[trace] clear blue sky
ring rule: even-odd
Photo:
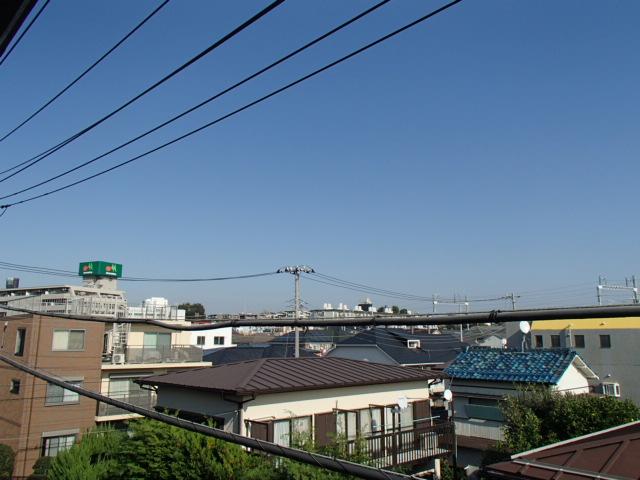
[[[75,269],[80,260],[103,259],[124,263],[125,274],[137,276],[195,276],[269,271],[286,264],[306,263],[327,274],[384,288],[427,295],[455,293],[482,296],[581,284],[566,294],[577,301],[594,301],[595,279],[600,272],[615,280],[638,272],[639,235],[640,67],[639,3],[635,1],[469,1],[335,69],[199,135],[95,181],[9,211],[0,221],[1,261]],[[0,167],[13,165],[60,141],[134,95],[260,9],[266,2],[173,1],[117,52],[42,115],[0,145]],[[337,0],[318,2],[289,0],[265,19],[87,136],[0,187],[7,194],[102,152],[217,91],[361,11],[373,2]],[[0,133],[9,130],[121,37],[158,3],[53,1],[0,70]],[[437,7],[441,2],[394,0],[376,13],[286,65],[161,132],[77,174],[76,178],[116,163],[247,102]],[[166,296],[172,301],[201,301],[212,311],[279,309],[293,296],[292,277],[286,276],[208,285],[126,285],[134,304],[149,295]],[[326,302],[354,304],[362,295],[305,281],[303,295],[312,307]],[[55,279],[22,274],[23,284],[49,283]],[[406,304],[410,308],[428,310],[430,305]],[[543,297],[531,297],[530,304],[541,304]],[[378,297],[376,304],[399,302]],[[547,300],[559,300],[557,290]]]

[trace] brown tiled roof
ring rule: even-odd
[[[403,367],[339,358],[320,357],[316,358],[268,358],[172,373],[144,378],[139,383],[155,385],[169,385],[204,390],[231,392],[238,394],[255,394],[319,389],[416,381],[442,378],[443,374],[407,367]]]
[[[494,464],[485,468],[490,478],[513,479],[546,480],[627,479],[640,479],[640,420],[622,426],[551,445],[513,456],[511,461]]]

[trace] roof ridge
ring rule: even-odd
[[[259,370],[267,361],[273,359],[267,358],[260,358],[260,359],[245,361],[247,362],[236,362],[239,363],[246,363],[255,362],[255,365],[249,372],[246,376],[243,382],[238,385],[238,389],[241,389],[247,386],[251,381]]]

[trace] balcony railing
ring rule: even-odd
[[[201,348],[191,345],[175,345],[163,347],[126,347],[124,354],[118,353],[109,354],[103,356],[103,363],[120,364],[141,364],[164,363],[169,363],[202,362],[203,358],[203,352]]]
[[[464,419],[455,419],[456,434],[460,436],[484,438],[484,439],[500,441],[504,440],[504,435],[501,426],[495,423],[487,422],[478,423]]]
[[[432,426],[418,427],[411,430],[390,432],[375,434],[369,437],[346,441],[347,454],[352,455],[360,452],[370,459],[371,465],[379,468],[409,464],[420,463],[432,458],[449,455],[453,452],[454,438],[454,428],[452,422],[445,422]]]
[[[132,404],[136,406],[152,409],[156,403],[156,397],[150,392],[145,392],[141,393],[116,395],[107,395],[111,398]],[[98,405],[98,409],[97,416],[106,416],[132,414],[129,411],[107,404],[99,402]]]

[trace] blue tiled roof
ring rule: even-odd
[[[478,347],[470,349],[460,354],[445,371],[450,377],[463,379],[514,382],[557,384],[561,377],[576,356],[576,352],[568,349],[558,349],[548,350],[540,349],[523,352]]]

